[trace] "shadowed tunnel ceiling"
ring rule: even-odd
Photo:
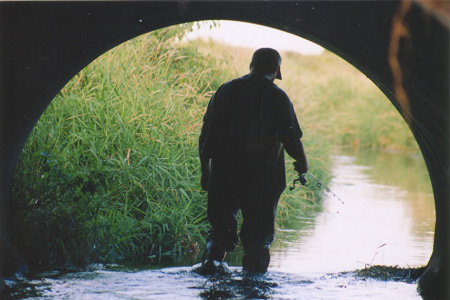
[[[379,1],[297,1],[172,1],[152,2],[104,2],[24,3],[0,2],[0,154],[0,176],[1,244],[7,245],[7,229],[8,205],[12,179],[18,159],[28,135],[47,106],[68,81],[87,65],[100,55],[119,44],[144,33],[160,28],[181,23],[203,20],[220,19],[250,22],[276,28],[308,39],[324,47],[345,59],[371,79],[384,92],[408,123],[421,149],[429,171],[433,187],[436,206],[436,228],[434,250],[427,268],[419,281],[419,289],[423,296],[431,299],[448,296],[449,268],[449,126],[449,26],[448,18],[437,10],[430,10],[417,2]],[[2,246],[2,258],[8,260],[8,246]]]

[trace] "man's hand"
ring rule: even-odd
[[[293,163],[295,170],[299,173],[297,174],[301,175],[308,172],[308,168],[307,164],[303,164],[297,161]]]

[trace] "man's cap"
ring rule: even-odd
[[[250,66],[257,70],[274,72],[276,68],[277,70],[276,78],[280,80],[282,79],[280,67],[281,63],[281,57],[279,53],[275,49],[269,48],[260,48],[254,52]]]

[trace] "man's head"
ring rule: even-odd
[[[264,74],[276,74],[274,78],[282,80],[280,68],[281,62],[281,57],[279,53],[275,50],[271,48],[260,48],[254,52],[250,65],[250,69],[252,72]]]

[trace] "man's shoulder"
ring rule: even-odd
[[[285,101],[290,102],[290,100],[286,92],[275,84],[269,80],[262,80],[251,76],[251,74],[247,74],[224,83],[223,83],[219,89],[220,90],[224,91],[241,87],[242,88],[254,86],[256,85],[251,83],[254,81],[258,81],[257,86],[261,87],[260,83],[262,83],[266,92],[268,96],[274,97],[281,100],[281,101]]]
[[[249,80],[249,75],[247,74],[229,81],[229,82],[225,83],[227,84],[232,85],[237,85],[242,84],[247,81]]]
[[[240,82],[244,81],[245,80],[244,76],[240,77],[239,77],[228,81],[221,84],[222,85],[218,88],[221,89],[225,88],[238,84]]]
[[[267,88],[271,89],[284,93],[284,91],[275,84],[269,80],[264,78],[264,77],[252,75],[251,73],[250,73],[237,78],[236,78],[225,83],[223,84],[229,86],[244,85],[248,84],[251,85],[264,86]]]
[[[218,88],[217,92],[223,93],[231,90],[232,89],[237,89],[235,88],[244,86],[246,81],[248,80],[247,75],[245,75],[231,80],[224,83]]]
[[[286,92],[281,88],[275,84],[273,84],[273,89],[280,94],[280,96],[287,98],[288,98],[288,96]]]
[[[277,101],[287,102],[285,103],[290,103],[290,99],[286,92],[281,88],[275,84],[272,84],[271,88],[270,88],[272,92],[271,96],[277,99]]]

